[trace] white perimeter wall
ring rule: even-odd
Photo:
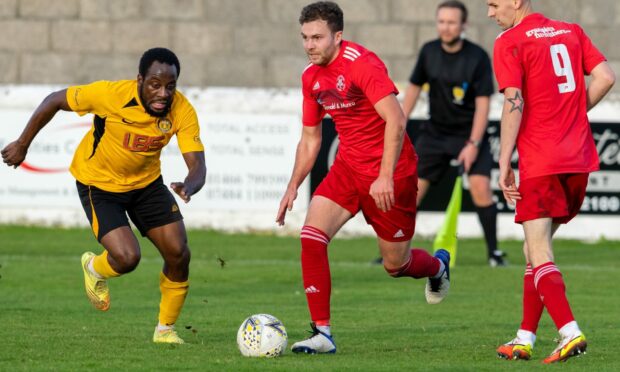
[[[301,132],[301,96],[298,89],[253,89],[221,88],[199,89],[193,88],[183,90],[197,110],[202,129],[202,138],[205,143],[208,173],[206,186],[189,204],[181,206],[187,226],[198,228],[211,228],[229,231],[267,231],[285,234],[297,234],[302,225],[308,202],[309,182],[302,184],[293,212],[288,214],[285,228],[277,227],[274,221],[281,196],[285,188],[293,166],[296,146]],[[74,179],[67,170],[75,148],[87,130],[93,117],[61,112],[42,131],[32,145],[27,158],[29,164],[51,171],[44,173],[0,166],[0,223],[9,223],[72,226],[87,226],[87,221],[78,199]],[[0,86],[0,149],[19,135],[35,107],[49,92],[62,87],[48,86]],[[591,240],[601,238],[620,239],[620,217],[600,217],[580,216],[558,232],[561,237]],[[162,172],[166,183],[184,180],[186,168],[174,139],[162,153]],[[417,220],[416,235],[433,236],[444,218],[442,213],[420,212]],[[459,237],[474,237],[483,235],[474,213],[462,213],[459,222]],[[591,113],[591,119],[599,121],[617,121],[620,113],[620,103],[605,102]],[[501,214],[499,220],[499,238],[521,238],[521,228],[514,224],[512,215]],[[372,235],[373,231],[359,215],[344,227],[341,236]],[[501,96],[493,99],[492,118],[499,118]],[[422,102],[414,113],[414,117],[424,117],[427,106]]]

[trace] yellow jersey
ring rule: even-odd
[[[137,83],[134,79],[120,81],[99,81],[86,85],[68,87],[67,92],[67,99],[70,109],[81,116],[90,113],[94,114],[93,126],[82,140],[75,152],[70,171],[79,182],[111,192],[124,192],[145,187],[157,179],[161,173],[160,155],[163,147],[168,144],[172,136],[176,134],[179,147],[182,153],[204,151],[200,136],[200,130],[196,113],[193,107],[181,93],[176,90],[171,108],[166,117],[154,117],[146,112],[139,97]]]

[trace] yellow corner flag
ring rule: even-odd
[[[457,235],[458,217],[461,210],[462,200],[462,179],[463,169],[462,164],[459,168],[459,174],[456,179],[453,190],[446,212],[444,222],[437,234],[433,245],[434,251],[442,248],[448,251],[451,256],[450,263],[450,267],[454,267],[456,262],[457,250]]]

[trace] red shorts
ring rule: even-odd
[[[577,215],[580,209],[584,199],[589,176],[589,173],[576,173],[572,174],[559,174],[530,178],[521,181],[518,190],[523,198],[516,203],[516,208],[515,223],[521,223],[527,221],[543,218],[552,218],[553,222],[563,224],[567,223]]]
[[[392,242],[409,241],[414,235],[416,215],[417,175],[412,175],[394,180],[395,205],[387,212],[381,211],[376,205],[375,201],[369,194],[369,189],[374,180],[355,173],[344,163],[336,160],[326,176],[315,191],[313,196],[322,196],[333,201],[354,215],[361,209],[367,223],[371,225],[381,239]]]

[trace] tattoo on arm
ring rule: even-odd
[[[508,98],[508,102],[509,102],[513,105],[510,109],[509,113],[511,113],[516,110],[519,110],[522,114],[523,112],[523,107],[524,103],[519,90],[517,90],[514,97],[512,98]]]

